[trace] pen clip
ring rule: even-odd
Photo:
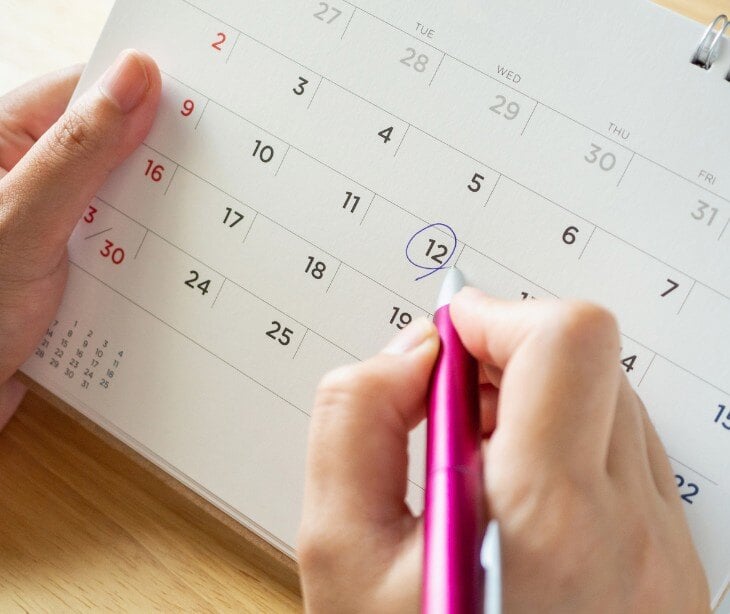
[[[499,525],[495,519],[489,523],[481,548],[481,564],[485,571],[484,604],[484,614],[502,614],[502,576],[501,553],[501,541]]]

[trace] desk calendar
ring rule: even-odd
[[[156,57],[163,73],[163,99],[156,124],[146,140],[91,202],[70,243],[71,276],[63,306],[23,371],[287,554],[294,555],[310,404],[316,384],[326,370],[374,354],[397,329],[430,312],[446,265],[458,264],[472,284],[504,298],[581,297],[602,303],[618,314],[623,334],[621,364],[643,398],[672,459],[678,487],[716,599],[720,599],[730,572],[730,533],[725,529],[730,501],[730,187],[727,146],[730,52],[725,44],[713,68],[705,71],[690,61],[703,32],[699,26],[641,0],[565,1],[547,9],[526,0],[505,3],[458,0],[447,7],[436,1],[317,0],[119,0],[79,88],[87,88],[125,47],[136,47]],[[424,479],[422,426],[413,434],[409,502],[418,511]]]

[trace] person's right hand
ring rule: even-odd
[[[469,288],[457,295],[451,306],[452,319],[468,350],[481,361],[483,431],[492,435],[484,447],[487,511],[501,523],[505,613],[705,613],[709,611],[708,585],[690,535],[668,460],[643,406],[619,367],[619,333],[613,317],[601,308],[584,303],[551,301],[511,303],[491,299]],[[423,522],[411,514],[404,501],[407,490],[407,435],[425,415],[428,380],[439,348],[433,325],[421,319],[406,329],[379,355],[357,365],[343,367],[322,379],[311,423],[304,509],[298,548],[305,602],[310,613],[418,612],[423,550]]]
[[[486,427],[498,424],[485,449],[485,478],[489,514],[500,521],[503,543],[505,612],[619,612],[708,613],[709,595],[705,575],[692,541],[670,464],[645,408],[619,367],[620,340],[616,323],[610,313],[589,304],[534,301],[517,304],[493,300],[469,288],[456,297],[450,309],[454,324],[468,350],[482,362],[484,377],[483,409]]]

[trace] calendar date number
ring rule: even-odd
[[[692,505],[694,502],[694,497],[700,493],[700,487],[696,484],[688,481],[681,475],[677,474],[675,477],[680,493],[680,498],[686,503]]]
[[[278,321],[271,321],[271,328],[266,331],[266,336],[283,346],[287,346],[291,344],[294,332],[291,328],[286,327]]]

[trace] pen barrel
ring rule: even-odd
[[[449,309],[446,305],[436,312],[434,320],[441,338],[441,349],[432,379],[427,428],[427,471],[424,520],[425,540],[422,609],[423,614],[481,614],[483,607],[484,573],[480,561],[480,551],[484,529],[484,514],[478,374],[478,364],[465,349],[450,319]]]

